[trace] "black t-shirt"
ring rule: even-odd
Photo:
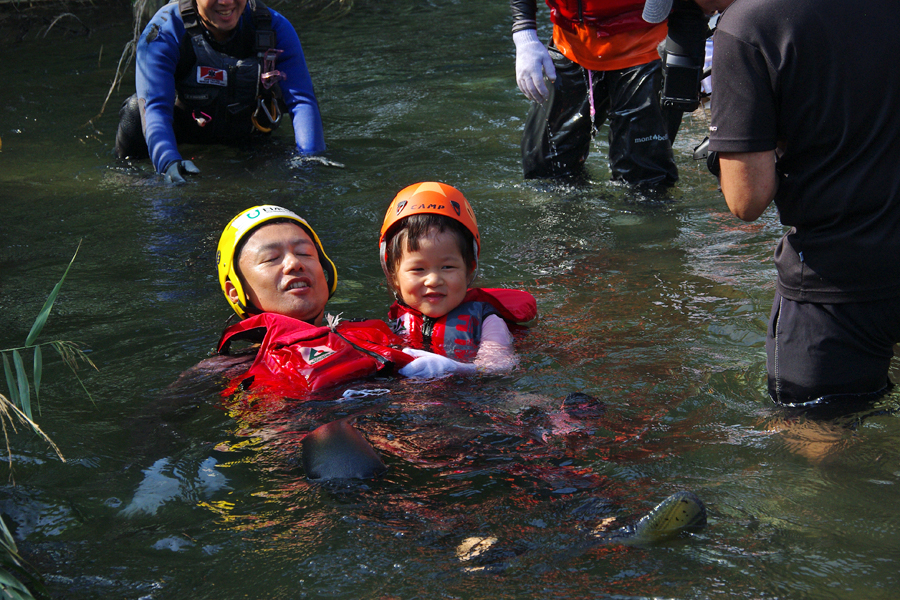
[[[782,223],[792,228],[781,240],[775,253],[779,292],[790,300],[828,303],[866,301],[900,296],[900,67],[895,39],[900,31],[900,0],[736,0],[720,18],[714,40],[712,113],[710,149],[722,152],[760,152],[782,147],[784,153],[776,163],[780,181],[775,200]]]

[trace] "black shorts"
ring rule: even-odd
[[[869,302],[832,304],[797,302],[784,298],[776,292],[768,327],[766,344],[769,393],[776,403],[788,406],[809,406],[832,401],[874,399],[890,389],[888,374],[894,344],[900,340],[900,298]]]

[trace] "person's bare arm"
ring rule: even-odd
[[[774,198],[778,185],[778,180],[775,165],[775,153],[770,151],[747,153],[719,153],[720,173],[720,184],[728,206],[733,214],[744,221],[753,221],[760,217]]]
[[[511,370],[519,363],[515,350],[513,338],[505,321],[497,315],[489,315],[483,322],[481,339],[474,363],[482,372],[497,373]]]
[[[216,355],[203,360],[181,374],[176,381],[171,384],[167,388],[169,392],[180,392],[184,390],[191,390],[198,385],[208,387],[210,381],[227,381],[239,375],[247,370],[255,358],[255,354],[244,354],[235,356],[227,355]]]

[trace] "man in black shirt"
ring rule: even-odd
[[[770,395],[780,404],[802,406],[841,399],[876,397],[889,388],[888,371],[894,344],[900,340],[900,77],[893,40],[900,29],[900,4],[895,0],[867,0],[861,4],[839,0],[695,0],[708,13],[723,10],[714,39],[712,116],[709,149],[718,153],[718,162],[710,161],[712,171],[719,170],[722,190],[730,210],[742,220],[755,221],[774,200],[783,224],[791,227],[776,248],[777,288],[767,334],[767,368]]]

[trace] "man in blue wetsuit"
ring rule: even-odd
[[[173,183],[184,183],[184,175],[200,172],[192,161],[183,159],[177,148],[177,143],[240,143],[248,141],[252,135],[269,133],[278,125],[282,111],[290,112],[298,152],[304,155],[324,152],[325,146],[320,113],[297,33],[285,17],[253,0],[180,0],[160,8],[144,30],[137,44],[136,91],[123,105],[116,141],[116,155],[121,158],[151,158],[155,169]]]

